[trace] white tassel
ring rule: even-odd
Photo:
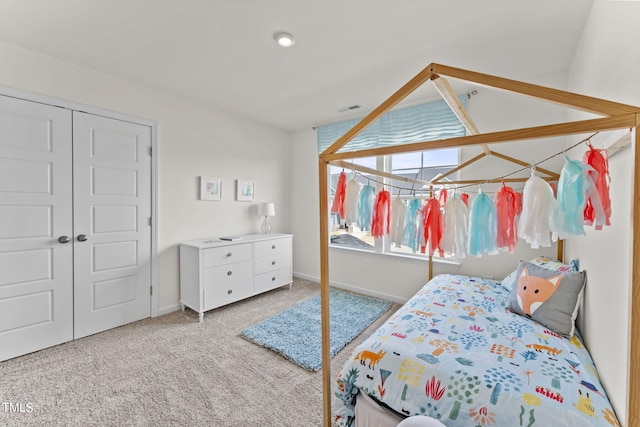
[[[358,221],[358,207],[360,192],[362,188],[362,184],[355,179],[352,179],[347,182],[346,188],[345,199],[345,219],[347,225],[355,223]]]
[[[391,207],[391,218],[390,235],[391,243],[396,245],[399,248],[402,244],[403,240],[404,228],[407,211],[407,207],[401,199],[400,197],[396,197],[393,201]]]
[[[532,171],[532,177],[526,181],[524,186],[522,212],[518,224],[518,233],[519,237],[529,243],[534,250],[541,246],[546,247],[551,247],[551,237],[550,220],[556,207],[557,203],[552,190],[549,184],[541,178],[534,176]]]
[[[467,253],[468,229],[468,209],[465,203],[459,197],[454,197],[446,202],[444,214],[444,231],[441,243],[441,247],[447,252],[452,254],[457,258],[465,258]]]

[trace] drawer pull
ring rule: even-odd
[[[276,261],[272,261],[272,265],[275,265],[276,263]]]
[[[231,294],[232,294],[233,291],[230,289],[228,291],[229,296]]]
[[[233,275],[232,274],[232,271],[228,271],[227,274],[229,276]]]
[[[228,252],[225,256],[225,258],[228,258],[232,256],[232,252]]]
[[[272,245],[272,249],[276,249],[276,245]]]
[[[276,279],[276,277],[272,277],[272,281],[275,281]]]

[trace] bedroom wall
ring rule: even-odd
[[[631,258],[631,213],[633,208],[631,204],[633,165],[632,151],[629,147],[610,158],[612,213],[612,225],[601,231],[587,230],[588,238],[578,238],[567,241],[566,255],[580,258],[581,267],[587,270],[588,278],[584,304],[585,316],[581,316],[581,327],[587,345],[592,353],[605,386],[618,416],[624,422],[627,415],[627,385],[629,358],[629,328],[631,277],[633,265]],[[640,39],[640,28],[637,24],[637,19],[640,14],[640,3],[621,1],[596,1],[593,5],[571,67],[569,77],[569,90],[580,93],[633,105],[640,106],[640,96],[637,71],[640,67],[640,55],[636,41]],[[602,138],[595,138],[594,147],[602,146]],[[583,115],[576,113],[574,118],[579,119]]]
[[[289,150],[290,134],[237,116],[110,76],[6,44],[0,42],[0,85],[158,121],[158,212],[158,274],[159,310],[161,314],[179,308],[179,259],[178,244],[182,241],[230,234],[253,233],[258,232],[260,219],[257,215],[257,203],[261,201],[275,201],[277,215],[273,220],[274,231],[289,232],[290,194],[289,190],[290,166]],[[202,175],[223,178],[223,201],[199,201],[198,178]],[[236,179],[254,180],[256,184],[256,202],[235,202],[235,183]]]
[[[425,259],[419,260],[360,252],[338,248],[330,248],[331,282],[336,285],[374,295],[382,296],[401,302],[413,295],[428,279],[428,264]],[[312,128],[294,133],[292,140],[292,177],[307,176],[308,180],[292,179],[291,196],[294,201],[292,208],[292,228],[298,244],[294,261],[294,272],[299,276],[319,280],[319,267],[318,158],[316,133]],[[484,88],[478,88],[478,94],[469,99],[468,112],[482,132],[562,121],[566,113],[554,106],[521,97],[517,98]],[[556,256],[556,246],[533,251],[523,241],[514,254],[478,257],[466,257],[458,268],[439,264],[434,265],[434,274],[445,273],[455,273],[475,275],[500,279],[516,269],[519,259],[528,260],[537,255]],[[513,170],[513,166],[500,160],[485,159],[467,172],[473,179],[484,175],[488,178],[495,177],[498,170],[502,174]],[[534,142],[515,146],[501,144],[491,147],[519,158],[540,159],[541,147]],[[561,71],[556,73],[537,77],[530,82],[566,89],[567,72]],[[478,147],[465,149],[461,155],[463,161],[480,153]],[[564,142],[555,141],[555,146],[564,147]],[[559,113],[564,115],[558,120]],[[490,191],[488,185],[485,191]]]

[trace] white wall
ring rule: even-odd
[[[612,225],[601,231],[588,230],[588,239],[573,239],[567,242],[566,251],[569,256],[580,258],[581,266],[587,270],[588,278],[584,306],[586,315],[581,320],[585,340],[596,362],[604,384],[618,416],[624,424],[627,414],[627,380],[629,360],[628,354],[631,276],[633,265],[631,258],[632,211],[631,198],[634,167],[631,148],[627,149],[610,158],[612,213]],[[623,103],[640,106],[640,87],[637,71],[640,67],[640,28],[637,23],[640,16],[640,2],[595,1],[571,66],[569,77],[571,91]],[[596,138],[593,143],[596,147],[600,146],[602,138]]]
[[[260,221],[256,214],[257,203],[261,201],[275,201],[277,216],[273,219],[274,231],[289,232],[290,134],[246,119],[90,70],[0,42],[0,85],[158,121],[158,214],[159,308],[161,313],[177,308],[179,299],[179,270],[178,245],[180,241],[231,234],[258,232]],[[223,201],[199,201],[198,177],[202,175],[223,178]],[[254,203],[235,201],[235,179],[255,180],[256,186],[256,199]]]
[[[294,262],[294,272],[301,276],[315,279],[319,278],[319,234],[318,159],[316,132],[309,128],[295,133],[292,139],[292,177],[309,176],[308,180],[292,179],[292,232],[296,235],[297,247]],[[428,265],[425,259],[418,261],[404,258],[365,254],[338,248],[330,248],[330,279],[332,283],[375,295],[385,296],[401,302],[412,296],[428,279]],[[484,88],[478,88],[478,93],[469,100],[468,107],[469,113],[481,132],[502,130],[565,121],[567,111],[549,104]],[[459,270],[436,264],[433,273],[459,273],[501,279],[517,268],[520,259],[528,260],[537,255],[556,256],[556,246],[533,251],[522,240],[515,253],[480,257],[468,257],[462,260]],[[564,140],[556,140],[542,144],[537,142],[514,144],[497,144],[491,148],[519,158],[541,160],[545,152],[554,153],[564,148]],[[495,158],[485,158],[467,170],[462,178],[494,178],[520,167]],[[559,72],[549,75],[539,76],[530,82],[566,89],[566,72]],[[463,161],[480,153],[480,148],[466,148],[461,155]],[[522,188],[523,184],[514,184],[514,188]],[[549,168],[559,170],[552,162]],[[484,191],[491,191],[491,186],[486,186]]]

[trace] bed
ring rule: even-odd
[[[483,150],[479,155],[468,160],[450,172],[455,172],[485,156],[496,156],[519,165],[529,165],[527,161],[507,157],[492,150],[488,145],[509,142],[535,143],[539,140],[604,131],[619,130],[630,131],[631,138],[625,144],[633,140],[631,154],[636,160],[640,159],[640,147],[637,143],[640,138],[640,107],[632,106],[606,100],[461,69],[435,63],[431,63],[346,132],[319,155],[320,278],[322,307],[323,403],[323,427],[330,427],[336,413],[339,417],[337,425],[348,425],[352,404],[348,393],[343,390],[337,390],[345,399],[338,399],[336,411],[332,411],[332,401],[335,397],[334,382],[331,376],[329,309],[330,270],[329,265],[329,165],[375,174],[380,177],[407,180],[402,177],[366,168],[355,163],[355,159],[444,148],[476,146]],[[485,380],[484,388],[472,393],[476,408],[467,403],[466,412],[475,410],[471,425],[487,425],[496,424],[493,420],[503,416],[503,411],[512,416],[510,411],[526,409],[521,418],[519,411],[514,425],[560,425],[555,418],[550,422],[545,410],[548,406],[559,405],[575,416],[590,421],[584,425],[617,425],[603,391],[597,380],[591,357],[583,350],[579,335],[570,340],[547,334],[543,330],[533,334],[534,340],[548,340],[550,344],[532,341],[517,343],[526,347],[516,349],[512,360],[507,361],[502,354],[502,360],[492,360],[495,366],[516,369],[511,363],[534,366],[534,359],[517,361],[523,358],[522,353],[536,355],[538,363],[551,363],[550,359],[558,359],[559,366],[571,370],[571,362],[581,363],[575,369],[581,373],[567,374],[568,378],[579,379],[581,386],[571,388],[560,379],[560,389],[556,389],[557,381],[536,391],[536,385],[517,386],[521,391],[506,392],[507,386],[500,382],[489,387]],[[363,149],[350,149],[347,144],[420,87],[427,82],[431,82],[467,130],[466,136],[450,137],[429,141],[418,141],[397,145]],[[477,128],[462,105],[448,82],[449,78],[528,97],[591,113],[597,117],[574,121],[568,121],[561,119],[559,123],[516,129],[482,133]],[[617,395],[616,405],[622,406],[621,425],[636,425],[640,419],[640,340],[628,340],[627,381],[623,397]],[[364,365],[360,364],[362,356],[353,365],[353,369],[364,376],[354,380],[356,386],[360,387],[360,381],[370,380],[368,384],[362,383],[362,387],[377,389],[381,387],[388,391],[394,380],[389,368],[380,374],[382,364],[392,360],[393,351],[382,355],[374,367],[372,355],[365,357]],[[629,336],[634,336],[640,325],[640,311],[636,310],[640,301],[640,269],[630,268],[630,295]],[[431,403],[434,408],[431,413],[445,417],[445,425],[465,425],[457,421],[461,408],[455,419],[449,419],[453,407],[442,407],[444,397]],[[518,404],[498,413],[495,405],[491,403],[491,396],[495,391],[498,403],[506,401],[508,396],[520,393]],[[466,367],[460,360],[481,364],[467,356],[474,346],[467,350],[467,343],[461,349],[455,341],[459,355],[454,353],[453,362],[459,364],[460,376]],[[430,354],[440,361],[435,363],[417,358],[414,363],[424,366],[440,368],[442,359],[451,359],[445,348],[442,354],[433,354],[437,349],[432,349]],[[451,373],[448,377],[435,377],[429,388],[440,391],[449,384]],[[640,233],[633,233],[630,251],[631,260],[640,252]],[[640,210],[632,209],[630,230],[640,229]],[[632,175],[632,189],[640,189],[640,169],[636,168]],[[392,335],[395,330],[386,339],[389,343],[396,342],[411,343],[411,338],[402,338]],[[501,291],[492,281],[482,281],[482,286],[495,291]],[[416,184],[430,188],[438,185],[438,180],[424,183],[412,180]],[[591,320],[607,314],[606,310],[599,310],[588,315]],[[563,240],[558,240],[558,258],[562,259],[564,255]],[[563,352],[556,355],[547,353],[541,345]],[[428,269],[429,280],[433,277],[433,266],[430,255]],[[420,387],[426,392],[426,383],[431,377],[425,379],[423,372],[420,379],[425,381]],[[478,325],[485,332],[473,331],[486,339],[487,329]],[[385,405],[391,398],[387,391],[381,402]],[[349,387],[351,379],[347,380],[345,375],[342,386]],[[448,335],[440,337],[440,342],[450,342]],[[429,291],[430,284],[420,291],[416,298],[422,293]],[[428,347],[422,354],[428,355],[429,341],[421,344]],[[607,149],[619,147],[620,140],[611,145]],[[630,199],[637,202],[638,196],[634,191]],[[500,312],[501,316],[515,316],[515,314]],[[516,381],[524,383],[521,372]],[[574,375],[587,375],[594,381]],[[498,182],[484,179],[475,182]],[[574,355],[584,357],[578,360],[573,359]],[[500,421],[496,425],[511,425]],[[525,379],[532,382],[534,377],[530,376]],[[411,413],[414,408],[403,408]],[[566,343],[570,347],[558,347]],[[396,410],[402,415],[402,407]],[[417,314],[412,314],[416,323]],[[398,316],[394,316],[393,321],[398,321]],[[563,401],[554,400],[551,395]],[[397,323],[393,327],[402,328]],[[603,348],[599,348],[601,358]],[[356,392],[355,386],[350,390]],[[445,390],[443,396],[450,392]]]
[[[502,283],[482,278],[447,274],[434,277],[363,343],[357,347],[341,371],[334,387],[334,422],[339,427],[361,425],[355,417],[355,404],[365,393],[368,397],[362,405],[372,407],[372,400],[382,407],[384,413],[395,412],[399,417],[426,415],[439,420],[448,427],[493,426],[619,426],[593,362],[578,333],[569,338],[559,335],[544,325],[509,310],[511,290]]]

